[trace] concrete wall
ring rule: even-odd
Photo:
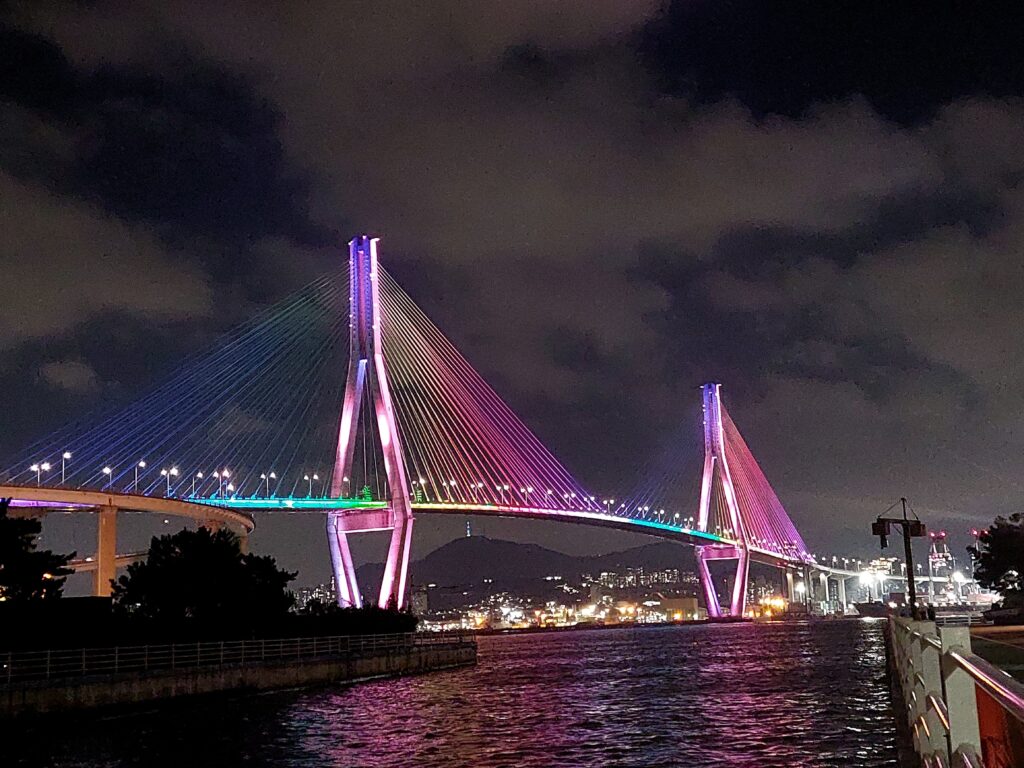
[[[407,650],[358,655],[342,658],[281,663],[275,662],[124,675],[0,688],[0,718],[80,710],[109,705],[132,704],[212,692],[276,689],[342,682],[353,682],[374,678],[422,673],[476,664],[476,644],[430,645]]]

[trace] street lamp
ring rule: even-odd
[[[107,480],[107,487],[112,484],[113,480],[112,473],[112,468],[109,466],[105,466],[102,470],[102,474],[106,476]]]
[[[139,469],[146,469],[146,463],[144,460],[140,460],[135,467],[134,474],[134,480],[133,491],[138,493],[139,473]]]
[[[35,473],[36,477],[36,482],[38,488],[41,483],[40,475],[41,471],[41,467],[37,462],[36,464],[32,464],[29,468],[30,471]]]
[[[270,497],[269,486],[269,482],[272,478],[276,480],[276,473],[272,471],[268,474],[264,473],[261,473],[260,478],[264,482],[265,490],[265,495],[268,499]]]
[[[195,473],[192,479],[192,492],[191,496],[194,498],[196,495],[196,479],[203,480],[203,474],[200,470],[200,472]]]
[[[160,474],[166,481],[166,493],[165,495],[169,497],[171,494],[171,478],[179,476],[179,470],[175,466],[170,469],[161,469]]]
[[[218,479],[218,496],[222,498],[224,497],[225,483],[230,477],[230,471],[226,468],[219,471],[214,471],[213,476]],[[233,486],[231,486],[231,490],[233,490]]]
[[[311,477],[309,474],[304,475],[303,479],[307,481],[308,485],[308,493],[307,498],[312,498],[312,487],[313,481],[318,481],[319,479],[318,475],[314,472]]]
[[[66,451],[62,453],[61,462],[61,485],[65,484],[66,463],[72,456],[71,452]]]

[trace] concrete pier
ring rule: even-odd
[[[13,682],[0,686],[0,719],[64,712],[82,711],[105,706],[129,705],[214,692],[267,690],[338,683],[351,683],[370,679],[424,673],[476,664],[477,647],[474,639],[461,637],[448,642],[407,643],[390,647],[362,648],[344,653],[301,658],[262,660],[257,656],[250,662],[190,664],[184,657],[185,668],[152,668],[104,674],[80,674]],[[209,656],[208,648],[196,653]]]

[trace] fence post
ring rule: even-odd
[[[176,647],[173,642],[171,645],[171,670],[175,669],[176,660],[175,651]]]
[[[930,644],[924,636],[929,636],[936,637],[936,623],[931,621],[916,622],[916,628],[923,636],[914,638],[916,648],[915,659],[920,661],[916,667],[915,681],[919,684],[917,706],[925,731],[923,735],[922,754],[933,755],[943,754],[947,756],[947,734],[939,716],[929,705],[928,694],[941,695],[940,651]]]
[[[939,633],[942,647],[942,690],[950,724],[948,745],[951,756],[956,751],[972,750],[980,753],[981,745],[977,706],[976,686],[970,674],[959,667],[953,659],[946,655],[948,650],[956,648],[965,653],[971,653],[969,627],[942,627]]]
[[[119,670],[119,647],[115,646],[114,651],[114,671],[116,675]]]
[[[265,660],[265,640],[261,640],[261,661]]]
[[[219,666],[224,666],[224,643],[222,640],[219,645]]]
[[[49,679],[51,675],[51,657],[52,651],[47,649],[46,666],[46,678]]]

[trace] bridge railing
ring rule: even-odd
[[[471,645],[475,643],[474,635],[466,633],[439,634],[406,633],[219,641],[53,650],[0,652],[0,688],[56,680],[135,673],[161,672],[271,662],[300,662],[408,651],[414,648],[429,646]]]
[[[962,768],[1024,765],[1024,686],[1008,674],[972,652],[969,628],[965,626],[938,626],[932,621],[915,621],[891,616],[890,621],[890,672],[894,676],[897,716],[902,718],[910,731],[914,747],[924,766],[958,766]]]

